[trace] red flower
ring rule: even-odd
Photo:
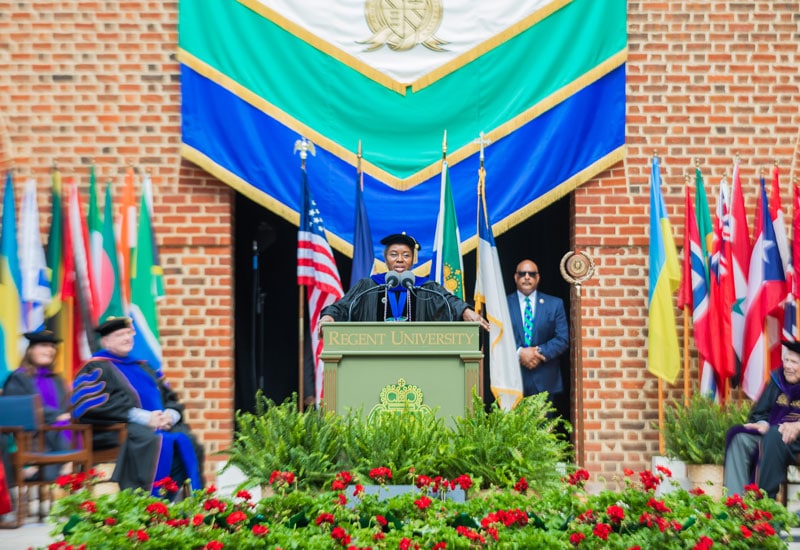
[[[467,491],[473,484],[473,482],[469,475],[465,474],[461,474],[463,475],[457,477],[451,484],[451,488],[455,488],[454,485],[458,485],[462,490]]]
[[[576,546],[582,542],[585,538],[584,534],[579,532],[575,532],[570,535],[569,539],[570,543]]]
[[[332,482],[331,488],[335,491],[340,491],[345,489],[347,485],[343,482],[337,479],[336,479]]]
[[[129,530],[127,534],[127,538],[132,539],[134,538],[141,542],[145,542],[149,540],[149,535],[143,530]]]
[[[158,488],[162,488],[168,493],[174,493],[178,491],[179,487],[177,483],[170,477],[166,477],[158,480],[154,483],[154,487]]]
[[[741,525],[740,528],[742,534],[744,538],[750,538],[753,534],[751,530],[747,527],[745,525]]]
[[[388,522],[384,516],[380,515],[376,515],[375,518],[377,523],[382,527],[386,527],[388,523]]]
[[[364,493],[364,489],[363,485],[359,484],[356,484],[354,489],[353,496],[358,496]]]
[[[95,502],[91,501],[84,501],[84,502],[80,504],[79,508],[91,514],[96,512],[96,506]]]
[[[711,548],[714,544],[713,540],[706,536],[701,536],[700,538],[693,548],[693,550],[707,550]]]
[[[252,496],[250,492],[246,490],[241,490],[236,493],[236,498],[241,498],[245,500],[251,500]]]
[[[387,467],[380,467],[370,470],[369,477],[378,483],[381,484],[385,483],[392,479],[392,474],[391,470]]]
[[[612,505],[607,508],[606,512],[609,517],[610,521],[614,523],[619,523],[623,520],[625,516],[624,509],[617,505]]]
[[[748,507],[746,503],[744,503],[742,498],[739,494],[735,494],[726,500],[725,505],[728,507],[740,506],[745,511]]]
[[[216,540],[212,540],[207,543],[203,548],[205,550],[221,550],[225,547],[223,543]]]
[[[400,542],[399,543],[398,550],[409,550],[411,547],[412,542],[410,539],[406,538],[402,538]]]
[[[209,485],[206,489],[206,494],[210,495],[215,493],[217,490],[216,486],[212,484],[213,485]]]
[[[244,512],[240,511],[235,511],[227,517],[226,521],[228,525],[232,526],[243,521],[247,520],[247,516]]]
[[[204,509],[207,511],[217,510],[218,514],[224,512],[226,508],[226,503],[217,499],[208,499],[204,504]]]
[[[604,541],[607,540],[609,535],[611,531],[611,526],[607,524],[601,523],[596,524],[593,529],[593,534]]]
[[[432,550],[443,550],[447,548],[447,543],[445,542],[437,542],[432,548]]]
[[[385,539],[385,535],[383,532],[379,531],[374,534],[373,535],[373,540],[378,541],[383,540]]]
[[[514,490],[520,493],[524,493],[529,487],[529,485],[525,477],[521,477],[514,486]]]
[[[582,486],[589,478],[589,474],[587,470],[583,469],[579,469],[569,475],[567,481],[570,485],[577,486]]]
[[[753,499],[760,500],[763,496],[761,490],[757,484],[753,483],[744,486],[744,491],[752,493]]]
[[[104,520],[105,525],[112,526],[116,525],[117,524],[117,520],[116,519],[112,517],[109,517]]]
[[[648,506],[652,508],[656,511],[660,513],[668,513],[672,511],[665,505],[663,501],[658,501],[654,498],[651,497],[647,503]]]
[[[415,484],[417,488],[421,488],[429,486],[434,481],[429,476],[423,475],[421,475],[416,478]]]
[[[203,514],[195,514],[192,519],[192,525],[196,527],[201,525],[204,521],[205,517]]]
[[[629,468],[625,468],[623,471],[623,472],[625,476],[630,476],[634,475],[635,471]]]
[[[667,468],[663,466],[659,465],[656,467],[657,471],[663,474],[667,477],[672,477],[672,472]]]
[[[639,476],[645,490],[655,490],[662,480],[651,472],[647,470],[640,472]]]
[[[700,487],[695,487],[689,491],[691,495],[698,496],[703,495],[705,494],[704,490]]]
[[[343,546],[345,546],[350,543],[351,538],[342,527],[338,526],[332,529],[331,533],[331,537],[338,542]]]
[[[775,535],[775,531],[771,524],[766,522],[762,522],[754,525],[753,529],[758,533],[766,537]]]
[[[153,515],[168,516],[169,512],[167,507],[164,503],[160,502],[154,502],[147,506],[146,510],[149,514]]]
[[[576,518],[578,522],[585,523],[591,523],[595,521],[595,518],[593,510],[589,509],[582,513]]]
[[[418,499],[414,501],[414,503],[420,510],[424,510],[430,506],[432,502],[432,500],[428,497],[423,495]]]
[[[270,531],[267,527],[260,524],[257,524],[252,527],[252,532],[254,535],[259,537],[264,536]]]
[[[340,493],[337,496],[338,500],[338,504],[342,505],[343,506],[347,504],[347,499],[345,495],[346,494]]]
[[[335,520],[334,514],[328,513],[323,512],[318,515],[316,519],[316,525],[321,525],[322,523],[326,523],[333,524]]]

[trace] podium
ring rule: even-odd
[[[324,347],[320,357],[324,363],[324,393],[321,406],[325,410],[345,414],[348,409],[362,408],[366,417],[385,411],[403,411],[437,410],[437,416],[448,420],[472,410],[472,393],[474,388],[482,395],[480,384],[480,366],[482,355],[480,348],[480,324],[471,322],[338,322],[323,324]]]

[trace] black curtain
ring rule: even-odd
[[[298,390],[298,289],[296,281],[297,227],[293,225],[237,192],[235,207],[235,408],[247,411],[254,410],[256,390],[261,389],[266,396],[276,402],[281,402]],[[569,316],[570,287],[560,276],[559,261],[569,248],[569,197],[558,201],[496,238],[507,293],[514,291],[513,273],[517,264],[527,257],[536,262],[541,273],[540,291],[563,298]],[[474,251],[464,256],[465,285],[470,303],[476,275],[476,256]],[[336,260],[345,290],[349,287],[351,260],[335,251]],[[570,419],[569,390],[553,400],[563,418]],[[564,354],[561,363],[566,389],[571,386],[569,356]],[[487,361],[484,378],[485,382],[484,394],[488,402],[492,401]],[[311,393],[306,383],[305,394]]]

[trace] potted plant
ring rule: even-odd
[[[726,436],[727,432],[732,426],[745,422],[749,409],[749,404],[728,402],[724,406],[699,393],[695,393],[687,405],[678,402],[666,408],[663,427],[665,444],[667,455],[685,462],[687,466],[687,475],[692,487],[700,487],[711,494],[721,495]]]

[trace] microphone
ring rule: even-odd
[[[401,274],[393,270],[386,272],[385,283],[385,288],[392,288],[399,285],[402,280]]]
[[[403,271],[399,276],[399,284],[404,287],[408,289],[414,288],[415,284],[415,276],[413,272],[407,271]]]

